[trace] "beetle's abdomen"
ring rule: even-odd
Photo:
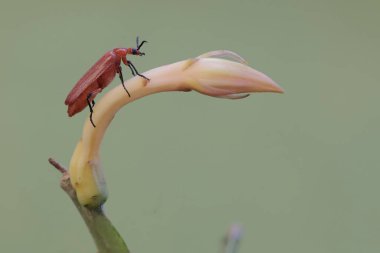
[[[71,117],[80,112],[85,108],[86,108],[88,104],[87,102],[87,98],[90,93],[93,94],[91,101],[92,100],[93,100],[97,94],[94,94],[94,91],[97,90],[98,86],[98,84],[96,80],[95,82],[91,83],[84,92],[81,93],[79,97],[70,104],[69,103],[67,112],[69,117]]]

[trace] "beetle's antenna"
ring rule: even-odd
[[[149,42],[147,41],[143,40],[145,41],[143,41],[141,43],[137,48],[138,51],[142,46],[144,43]]]
[[[139,45],[139,36],[137,36],[136,39],[136,46],[138,49]]]

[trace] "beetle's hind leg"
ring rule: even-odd
[[[99,88],[89,93],[86,98],[87,103],[89,107],[90,113],[90,121],[94,128],[96,127],[93,121],[92,116],[94,111],[93,109],[95,105],[95,103],[94,99],[97,94],[101,92],[102,89]]]
[[[94,98],[91,102],[90,100],[92,96],[92,92],[90,92],[87,97],[86,99],[89,107],[90,113],[90,121],[95,129],[95,127],[96,127],[94,123],[92,118],[93,112],[93,108],[95,104]]]
[[[123,87],[127,93],[130,98],[131,96],[124,84],[124,81],[122,73],[122,69],[120,65],[119,66],[117,69],[117,73],[119,74],[119,77],[121,81],[121,83]]]

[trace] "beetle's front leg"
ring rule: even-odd
[[[139,73],[135,67],[130,60],[129,62],[128,60],[128,65],[131,70],[133,75],[135,75],[135,72],[138,76],[142,77],[148,81],[150,81],[150,79]]]

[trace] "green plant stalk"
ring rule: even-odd
[[[111,222],[105,215],[101,208],[95,209],[90,209],[86,207],[81,206],[78,201],[75,201],[75,205],[80,213],[88,228],[94,240],[99,253],[129,253],[129,250],[125,242]]]
[[[92,236],[97,248],[97,253],[129,253],[129,250],[126,244],[116,229],[111,222],[106,216],[101,207],[95,208],[88,208],[80,204],[77,197],[74,189],[71,184],[69,175],[65,168],[64,168],[52,159],[50,157],[49,162],[60,171],[63,175],[61,179],[61,187],[68,195],[74,204],[88,227],[89,231]]]

